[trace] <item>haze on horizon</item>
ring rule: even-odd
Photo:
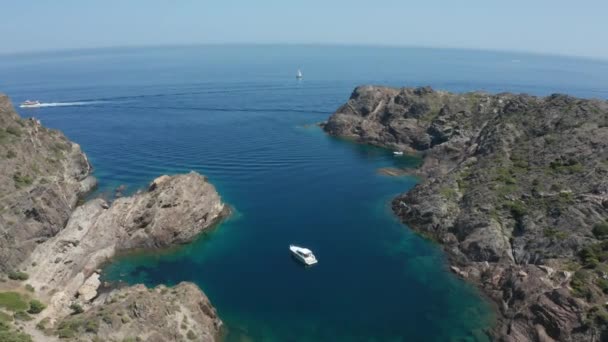
[[[160,0],[54,1],[42,2],[29,0],[2,4],[4,18],[0,21],[3,43],[0,47],[0,54],[36,51],[124,46],[199,44],[336,44],[416,46],[500,50],[581,56],[608,59],[608,45],[604,44],[608,26],[605,16],[608,11],[608,1],[592,0],[579,3],[563,0],[549,0],[496,2],[479,0],[451,1],[430,0],[426,1],[381,0],[373,2],[358,0],[338,0],[330,1],[312,0],[295,2],[278,0],[205,2],[192,0],[172,1]]]

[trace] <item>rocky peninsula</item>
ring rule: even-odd
[[[460,276],[477,285],[497,304],[500,319],[490,333],[496,341],[599,341],[608,338],[608,223],[608,102],[576,98],[564,95],[537,97],[521,94],[489,94],[481,92],[458,94],[434,90],[428,87],[399,89],[375,86],[362,86],[355,89],[347,103],[338,109],[323,126],[328,134],[423,156],[423,163],[415,172],[424,179],[414,189],[395,198],[392,204],[394,212],[415,231],[443,245],[450,258],[451,269]]]
[[[177,341],[184,340],[213,341],[219,338],[222,323],[206,296],[193,283],[183,283],[171,288],[161,286],[151,289],[138,285],[100,292],[100,267],[116,254],[137,249],[158,249],[189,242],[228,214],[228,209],[213,186],[205,177],[193,172],[183,175],[157,177],[148,188],[128,197],[119,198],[110,203],[102,199],[94,199],[84,203],[79,202],[95,185],[91,165],[77,144],[71,142],[60,132],[45,128],[37,119],[20,119],[6,96],[0,95],[0,260],[1,281],[0,286],[0,340],[17,341],[72,339],[82,341],[116,340]]]

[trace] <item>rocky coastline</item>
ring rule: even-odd
[[[489,94],[481,92],[458,94],[434,90],[428,87],[400,89],[376,86],[362,86],[355,89],[347,103],[340,107],[322,127],[328,134],[423,156],[423,164],[413,172],[423,179],[414,189],[395,198],[392,203],[393,210],[409,227],[442,245],[448,254],[452,271],[476,285],[498,305],[499,318],[490,335],[494,340],[504,341],[599,341],[608,338],[608,312],[606,308],[608,285],[608,180],[608,102],[557,95],[538,97],[521,94]]]
[[[178,341],[183,340],[214,341],[220,339],[222,323],[211,303],[196,285],[185,282],[171,288],[163,286],[149,289],[141,284],[101,292],[100,267],[116,254],[138,249],[159,249],[192,241],[196,236],[229,214],[229,209],[222,201],[214,186],[198,173],[159,177],[151,182],[148,188],[128,197],[120,197],[111,202],[98,198],[79,204],[84,195],[94,188],[96,181],[91,175],[92,167],[78,145],[71,142],[60,132],[45,128],[37,119],[20,119],[6,96],[0,95],[0,273],[0,339],[15,341],[50,341],[62,339],[84,341],[115,340]]]

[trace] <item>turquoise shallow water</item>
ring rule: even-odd
[[[101,195],[124,183],[133,192],[160,174],[196,170],[208,176],[235,211],[230,218],[189,245],[167,251],[121,256],[105,268],[104,279],[151,285],[173,284],[186,280],[196,282],[210,298],[228,327],[227,340],[282,341],[482,341],[493,320],[491,306],[472,288],[447,271],[444,256],[438,247],[414,234],[393,217],[388,204],[393,196],[415,185],[415,178],[379,176],[377,168],[391,166],[413,167],[420,161],[412,157],[396,158],[388,151],[329,137],[313,124],[326,119],[348,96],[357,84],[426,85],[456,91],[478,90],[527,92],[542,95],[560,91],[587,97],[607,98],[608,65],[603,62],[544,56],[449,50],[295,46],[206,47],[102,50],[0,57],[0,88],[18,102],[30,98],[49,104],[41,109],[19,110],[22,115],[39,117],[45,125],[61,129],[89,154],[100,182]],[[320,264],[307,269],[294,262],[287,251],[290,242],[313,248]],[[302,67],[305,79],[299,82],[293,76]]]

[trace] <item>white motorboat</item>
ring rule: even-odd
[[[313,265],[317,263],[318,262],[312,251],[306,248],[300,247],[294,245],[290,245],[289,248],[293,256],[301,262],[305,264],[306,265]]]
[[[395,151],[392,153],[396,156],[400,156],[404,154],[402,151]]]
[[[303,74],[302,74],[301,70],[298,69],[296,76],[296,79],[301,79],[303,78]]]
[[[34,108],[42,106],[40,105],[42,104],[38,101],[35,101],[27,100],[20,104],[20,108]]]

